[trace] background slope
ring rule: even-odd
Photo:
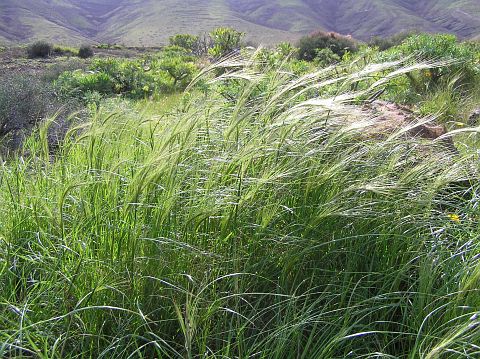
[[[466,38],[480,36],[480,2],[476,0],[425,0],[420,2],[411,0],[190,0],[187,7],[182,0],[131,0],[3,0],[0,4],[0,42],[28,42],[39,37],[57,42],[74,43],[90,41],[123,43],[129,45],[159,45],[165,42],[171,34],[184,32],[199,33],[217,26],[228,25],[248,33],[249,39],[263,44],[295,39],[303,34],[320,29],[350,34],[360,39],[367,39],[374,35],[388,35],[411,29],[434,32],[451,32]]]

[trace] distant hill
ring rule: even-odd
[[[169,36],[176,33],[201,33],[217,26],[228,25],[248,33],[250,40],[266,44],[285,40],[292,40],[317,29],[329,30],[351,35],[360,39],[367,39],[374,35],[388,35],[411,29],[434,32],[450,32],[466,38],[480,36],[480,0],[250,0],[61,0],[0,0],[0,42],[28,42],[40,38],[58,42],[75,44],[89,41],[122,43],[128,45],[160,45],[166,42]]]

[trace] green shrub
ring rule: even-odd
[[[287,42],[280,42],[276,47],[276,51],[278,55],[285,58],[298,55],[297,54],[299,49],[292,45],[291,43]]]
[[[291,44],[287,42],[282,42],[273,49],[265,48],[256,49],[253,47],[246,47],[243,49],[242,56],[246,57],[254,55],[258,66],[261,71],[269,71],[288,62],[292,62],[297,53],[298,49]]]
[[[303,74],[310,72],[308,71],[313,71],[312,64],[313,63],[303,60],[294,59],[288,63],[288,66],[291,72],[296,75],[305,75]]]
[[[213,30],[210,34],[211,39],[213,44],[209,51],[209,55],[215,58],[220,58],[240,49],[241,45],[241,41],[245,34],[236,30],[232,28],[226,27],[220,27]]]
[[[82,99],[85,104],[91,109],[96,110],[99,108],[102,101],[104,97],[102,94],[97,91],[86,91],[83,95]]]
[[[64,98],[68,98],[72,97],[83,98],[86,93],[95,92],[105,95],[111,95],[115,93],[115,82],[108,74],[100,72],[84,72],[80,70],[74,71],[67,71],[60,75],[54,84],[58,90],[60,95]]]
[[[220,58],[240,49],[242,40],[245,34],[229,27],[219,27],[201,37],[199,36],[188,34],[178,34],[170,37],[169,40],[170,47],[182,48],[187,51],[188,54],[193,54],[199,56],[205,55],[206,53],[215,58]]]
[[[286,43],[282,43],[272,50],[267,48],[262,48],[254,51],[253,53],[256,65],[259,71],[268,72],[282,67],[298,75],[303,74],[309,70],[313,70],[312,64],[305,61],[296,59],[294,56],[297,49],[290,44]],[[251,49],[247,48],[243,51],[243,56],[251,56]]]
[[[435,66],[406,74],[406,79],[395,79],[398,89],[390,92],[390,96],[404,94],[396,97],[396,101],[403,101],[402,96],[408,102],[416,103],[425,95],[438,90],[443,91],[446,86],[458,93],[466,93],[480,81],[480,69],[478,60],[480,52],[472,43],[459,42],[454,35],[440,34],[435,35],[429,34],[417,34],[406,39],[401,45],[394,47],[378,56],[383,60],[398,60],[412,64],[419,61],[445,63],[441,66]]]
[[[83,45],[79,48],[78,52],[78,56],[81,58],[86,59],[94,56],[94,52],[91,46],[89,45]]]
[[[476,75],[478,75],[479,70],[476,64],[478,54],[470,44],[459,42],[455,36],[444,34],[440,35],[422,34],[409,37],[399,46],[392,49],[392,53],[399,58],[414,56],[416,61],[445,61],[454,63],[436,68],[432,68],[429,72],[425,73],[429,84],[437,84],[443,79],[447,81],[451,80],[451,76],[455,76],[459,75],[466,81],[474,81]]]
[[[318,66],[323,67],[328,66],[341,61],[341,60],[340,56],[335,53],[329,48],[325,48],[323,49],[317,49],[316,54],[316,56],[313,61]]]
[[[349,36],[340,35],[340,34],[332,32],[326,32],[320,31],[304,37],[298,43],[299,52],[298,50],[298,58],[302,60],[313,61],[317,56],[318,50],[325,49],[330,49],[335,54],[341,57],[347,52],[355,52],[357,48],[356,42]]]
[[[169,74],[173,80],[173,87],[175,88],[184,89],[192,79],[195,72],[196,72],[197,68],[193,62],[187,61],[180,56],[170,56],[161,59],[159,63],[159,68]]]
[[[256,62],[257,60],[259,70],[263,71],[267,71],[275,67],[280,65],[281,61],[285,61],[286,58],[280,55],[277,51],[271,50],[267,48],[262,48],[254,51],[253,54],[255,57]],[[242,55],[246,57],[247,56],[252,56],[252,51],[251,49],[247,47],[242,51]]]
[[[180,47],[192,53],[198,53],[199,47],[199,36],[188,34],[178,34],[169,38],[169,42],[171,46],[175,46]]]
[[[113,92],[119,94],[124,94],[130,97],[139,97],[142,88],[149,85],[151,81],[151,68],[147,67],[144,63],[139,60],[102,59],[95,59],[90,67],[90,70],[96,73],[101,73],[107,75],[111,80],[113,84]],[[108,94],[101,91],[97,91],[101,93]]]
[[[187,55],[187,50],[176,46],[169,46],[157,56],[147,59],[95,59],[91,64],[88,72],[82,71],[68,71],[61,75],[56,82],[57,89],[63,96],[80,98],[86,100],[85,93],[96,92],[103,96],[122,95],[134,99],[142,98],[156,94],[172,92],[176,90],[182,90],[188,85],[197,69],[192,56]]]
[[[43,41],[37,41],[27,47],[27,53],[30,58],[45,58],[50,56],[53,50],[53,48],[51,44],[47,42]]]

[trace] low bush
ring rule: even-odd
[[[49,43],[44,41],[37,41],[27,47],[27,53],[30,58],[45,58],[50,56],[53,50],[53,46]]]
[[[98,59],[93,62],[90,69],[96,73],[102,73],[110,78],[114,85],[114,93],[123,95],[130,98],[143,98],[158,92],[168,92],[170,86],[168,83],[167,76],[163,71],[159,70],[155,60],[127,60],[105,59]]]
[[[274,49],[262,48],[253,52],[256,66],[260,72],[268,72],[280,68],[284,68],[286,71],[291,72],[297,75],[301,75],[311,70],[313,71],[315,66],[313,63],[302,60],[299,60],[295,57],[297,49],[290,44],[286,43],[281,43]],[[243,56],[252,55],[252,49],[246,47],[242,53]]]
[[[226,27],[220,27],[213,30],[210,35],[212,46],[208,51],[209,55],[216,59],[220,58],[240,49],[242,40],[245,34],[236,30],[232,28]]]
[[[351,36],[346,36],[333,32],[326,32],[320,31],[304,37],[298,42],[298,58],[302,60],[313,61],[317,56],[318,50],[325,49],[330,49],[335,54],[341,57],[347,52],[355,52],[357,49],[357,44]]]
[[[480,72],[478,65],[478,58],[479,54],[472,44],[459,42],[457,38],[453,35],[443,35],[420,34],[409,37],[400,45],[392,49],[391,53],[398,58],[414,57],[416,61],[423,61],[430,60],[446,62],[446,66],[431,69],[426,75],[428,78],[428,84],[432,85],[437,84],[442,80],[449,81],[455,76],[459,76],[467,82],[472,82]]]
[[[166,72],[173,81],[173,90],[183,90],[189,84],[197,70],[197,66],[195,64],[195,58],[191,56],[189,50],[185,51],[182,47],[171,46],[164,49],[160,54],[157,61],[154,63],[158,69]]]
[[[329,48],[325,48],[323,49],[317,49],[316,54],[316,56],[313,61],[317,66],[324,67],[328,66],[341,61],[341,60],[340,56],[335,53]]]
[[[178,34],[169,38],[170,47],[171,46],[177,46],[182,48],[188,51],[193,54],[193,53],[197,53],[199,48],[199,36],[188,34]]]
[[[242,41],[245,35],[245,34],[229,27],[219,27],[212,30],[210,33],[200,36],[188,34],[179,34],[169,37],[169,46],[185,49],[189,55],[201,56],[208,55],[216,59],[220,58],[238,50],[244,45]]]
[[[80,98],[84,100],[91,97],[87,93],[95,92],[104,96],[121,95],[134,99],[142,98],[161,93],[167,93],[184,89],[192,79],[197,70],[194,57],[188,55],[188,51],[178,46],[169,46],[157,56],[143,59],[95,59],[86,71],[68,71],[62,74],[55,83],[57,89],[62,96]]]
[[[78,56],[81,58],[86,59],[94,56],[94,52],[91,46],[89,45],[83,45],[79,48],[78,52]]]
[[[15,75],[13,76],[5,76],[1,78],[0,85],[0,136],[5,136],[14,131],[29,127],[34,124],[47,112],[49,104],[51,101],[51,95],[44,85],[38,81],[26,76]]]
[[[441,66],[436,65],[406,74],[406,78],[398,79],[393,83],[397,85],[396,91],[389,91],[396,101],[415,103],[421,100],[422,96],[438,91],[443,91],[447,86],[452,91],[462,94],[467,93],[480,82],[480,49],[472,43],[460,42],[454,35],[440,34],[435,35],[429,34],[418,34],[409,37],[400,45],[392,48],[385,52],[379,54],[379,60],[390,60],[402,61],[407,64],[413,64],[420,61],[442,64]]]
[[[57,98],[52,87],[45,82],[27,75],[12,75],[0,77],[0,136],[3,148],[18,148],[21,144],[23,139],[31,130],[31,129],[47,116],[56,116],[58,124],[63,122],[69,114],[79,109],[78,105],[75,101],[60,102]]]
[[[281,56],[285,58],[296,56],[298,52],[298,48],[297,48],[290,43],[288,42],[280,42],[276,47],[276,52]]]
[[[99,72],[84,72],[80,70],[74,71],[67,71],[60,75],[55,83],[59,91],[63,98],[75,97],[82,98],[84,94],[91,92],[97,92],[106,95],[110,95],[115,93],[115,81],[107,74]]]

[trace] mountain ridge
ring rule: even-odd
[[[0,42],[29,42],[40,38],[62,43],[99,42],[114,42],[129,45],[141,45],[148,46],[164,44],[174,33],[201,33],[218,26],[231,26],[248,33],[248,39],[255,42],[268,44],[281,41],[292,41],[307,33],[317,30],[337,31],[364,40],[376,35],[385,36],[413,29],[432,32],[451,32],[463,38],[478,38],[480,34],[480,2],[476,0],[425,0],[421,2],[410,0],[190,0],[187,7],[181,0],[27,0],[2,0],[0,7]]]

